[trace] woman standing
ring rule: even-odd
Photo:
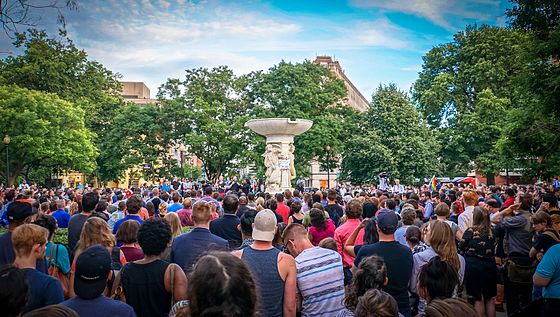
[[[494,257],[494,253],[496,242],[491,228],[488,210],[482,207],[478,206],[473,209],[473,226],[467,229],[463,235],[463,239],[459,244],[459,249],[464,253],[466,261],[465,284],[469,301],[474,302],[475,309],[480,317],[492,317],[496,316],[494,298],[497,292],[497,270]]]
[[[320,241],[326,238],[333,238],[334,236],[335,227],[334,222],[330,219],[326,219],[325,212],[316,208],[314,208],[309,211],[311,225],[309,228],[309,237],[313,245],[316,246],[320,243]]]
[[[299,201],[295,200],[291,202],[290,209],[290,214],[288,220],[288,224],[289,224],[293,223],[302,224],[304,216],[302,212],[301,214],[302,205]]]
[[[121,224],[116,234],[116,240],[121,243],[123,243],[120,249],[123,253],[127,262],[130,262],[142,259],[144,256],[142,250],[138,244],[137,238],[137,234],[140,226],[139,222],[135,220],[127,220]]]
[[[187,279],[182,269],[177,264],[170,264],[160,259],[160,255],[166,248],[171,238],[171,230],[167,222],[162,219],[153,218],[145,221],[140,227],[138,234],[138,242],[145,255],[143,259],[128,263],[121,270],[113,287],[114,297],[118,297],[134,308],[137,316],[142,317],[147,316],[166,317],[175,302],[186,299]]]

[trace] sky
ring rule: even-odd
[[[301,0],[233,0],[79,0],[78,11],[64,11],[69,37],[94,60],[98,61],[113,71],[121,74],[124,81],[141,81],[146,83],[154,97],[159,86],[169,78],[183,78],[186,69],[227,65],[239,75],[258,70],[266,70],[282,60],[295,63],[313,59],[318,55],[330,55],[340,62],[347,76],[369,101],[375,89],[381,84],[396,83],[401,90],[409,91],[422,66],[422,58],[433,46],[452,41],[454,34],[464,29],[467,24],[505,25],[505,9],[508,5],[507,0]],[[34,11],[39,25],[56,35],[57,12],[53,10]],[[6,34],[0,32],[0,52],[11,51],[17,54]]]

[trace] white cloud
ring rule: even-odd
[[[491,18],[490,9],[495,9],[499,7],[500,0],[389,0],[352,0],[351,2],[354,6],[362,8],[375,8],[383,10],[398,12],[415,15],[424,18],[441,27],[451,30],[455,28],[454,22],[463,22],[457,20],[466,19],[477,19],[486,21]]]
[[[420,65],[414,65],[416,66],[411,66],[401,67],[400,70],[402,71],[419,72],[423,69],[422,68]]]

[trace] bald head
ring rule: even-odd
[[[248,200],[246,196],[243,196],[239,197],[239,203],[240,205],[244,205],[248,204]]]

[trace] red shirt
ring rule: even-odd
[[[508,197],[505,201],[502,207],[503,208],[505,208],[509,207],[515,203],[515,198],[513,197]]]
[[[330,219],[328,219],[326,223],[326,228],[323,230],[318,230],[316,227],[312,226],[309,229],[309,234],[311,235],[312,239],[312,245],[317,246],[320,242],[321,241],[326,238],[333,238],[334,236],[335,227],[334,222]]]
[[[282,202],[278,202],[276,212],[280,215],[282,216],[283,222],[287,224],[290,212],[290,208]]]
[[[348,255],[344,251],[344,245],[355,229],[360,224],[361,220],[357,219],[349,219],[337,228],[336,229],[334,234],[334,238],[336,242],[338,251],[342,257],[344,267],[352,267],[354,260],[354,258]],[[364,230],[361,230],[358,235],[355,241],[355,245],[363,245]]]

